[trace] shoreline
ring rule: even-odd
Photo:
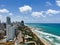
[[[39,36],[37,32],[36,31],[32,31],[35,29],[31,29],[33,28],[28,26],[31,30],[33,33],[34,34],[35,34],[44,45],[53,45],[51,44],[46,40],[40,37]]]

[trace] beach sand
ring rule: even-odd
[[[39,32],[38,34],[35,30],[34,32],[34,28],[32,29],[31,27],[31,31],[36,35],[37,35],[37,36],[40,40],[42,42],[46,45],[53,45],[46,40],[40,37],[39,36]]]

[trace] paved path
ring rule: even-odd
[[[20,32],[17,38],[18,40],[18,42],[23,42],[23,40],[22,35],[23,35],[21,31]]]
[[[17,40],[15,41],[15,45],[23,45],[19,43],[22,42],[23,42],[22,33],[21,31],[20,31],[17,37]]]

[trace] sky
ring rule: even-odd
[[[24,19],[25,23],[60,23],[60,0],[0,0],[0,18],[1,22],[6,22],[6,17],[9,16],[10,17],[12,22],[19,21],[19,23],[22,19],[23,21]]]

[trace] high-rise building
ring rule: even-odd
[[[3,22],[2,24],[0,19],[0,21],[0,30],[4,30],[5,28],[5,26]]]
[[[1,21],[0,19],[0,23],[1,25]]]
[[[7,41],[12,40],[14,40],[15,34],[15,26],[12,26],[11,24],[10,17],[7,17],[6,29]]]
[[[7,18],[6,22],[7,20],[7,24],[11,24],[11,20],[10,17],[5,17]]]
[[[24,21],[22,19],[21,24],[21,26],[24,26]]]
[[[1,19],[0,21],[0,27],[1,25]]]
[[[7,25],[7,41],[12,40],[14,40],[15,34],[15,27],[10,25]]]

